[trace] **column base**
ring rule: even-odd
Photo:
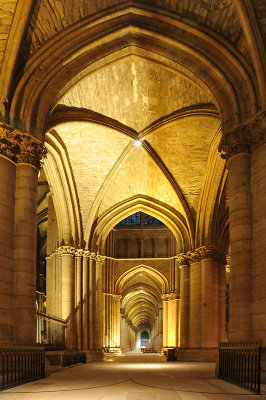
[[[103,350],[101,349],[90,349],[86,350],[83,350],[83,351],[86,355],[86,363],[101,361],[103,361],[104,357]]]
[[[212,361],[216,362],[218,360],[219,354],[219,349],[217,348],[178,348],[176,353],[177,355],[177,361]]]
[[[120,355],[122,354],[122,351],[120,347],[104,347],[104,354]]]

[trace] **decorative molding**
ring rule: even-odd
[[[114,300],[119,300],[119,302],[122,298],[122,295],[113,294],[112,296]]]
[[[97,254],[97,255],[94,256],[94,260],[97,262],[103,263],[105,260],[105,256],[102,256]]]
[[[70,255],[74,256],[76,253],[76,249],[74,247],[70,246],[60,246],[56,251],[56,252],[59,256],[66,255]]]
[[[187,256],[191,264],[192,263],[196,263],[201,261],[201,256],[199,252],[197,251],[199,250],[193,250],[195,251],[191,251],[187,252]]]
[[[180,253],[182,254],[177,255],[177,258],[176,259],[179,264],[179,268],[181,268],[183,266],[189,266],[189,257],[184,253]]]
[[[208,246],[203,246],[198,249],[197,250],[201,256],[201,258],[202,260],[210,258],[216,261],[225,265],[226,264],[226,260],[225,253],[220,250],[215,246],[210,245]]]
[[[90,258],[91,254],[92,253],[88,250],[84,250],[83,253],[83,257],[86,258]]]
[[[82,249],[76,249],[75,253],[75,257],[82,257],[84,253],[84,250]]]
[[[180,299],[180,295],[176,292],[173,292],[169,293],[161,295],[161,297],[163,301],[169,301],[173,300]]]
[[[6,124],[0,123],[0,154],[7,158],[15,163],[17,163],[20,150],[19,140],[19,134]]]
[[[250,122],[248,124],[241,126],[237,128],[233,131],[226,134],[222,137],[220,143],[217,150],[221,153],[221,157],[225,159],[229,159],[233,156],[240,153],[250,153],[252,152],[262,145],[266,143],[266,133],[265,112],[263,112]]]
[[[40,168],[41,163],[41,159],[46,156],[47,151],[44,145],[39,141],[30,135],[20,132],[5,124],[0,123],[0,154],[6,157],[12,161],[16,163],[26,163],[31,165],[38,169]]]

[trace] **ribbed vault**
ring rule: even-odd
[[[116,292],[123,296],[122,297],[121,305],[123,314],[130,320],[137,332],[139,332],[145,328],[151,331],[159,312],[159,306],[161,302],[161,295],[168,291],[168,282],[165,276],[151,267],[144,265],[139,265],[129,270],[118,278],[116,285]]]

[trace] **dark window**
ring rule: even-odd
[[[147,214],[145,214],[144,223],[144,225],[164,225],[161,221]]]
[[[139,212],[136,213],[131,215],[121,221],[116,225],[119,226],[125,226],[136,225],[140,225],[141,223],[141,213]]]

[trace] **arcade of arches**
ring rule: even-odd
[[[265,6],[263,1],[247,0],[153,0],[96,0],[92,1],[66,0],[11,0],[0,2],[0,272],[0,339],[2,343],[40,343],[85,351],[88,361],[101,359],[104,353],[117,353],[138,347],[142,342],[159,352],[168,348],[176,348],[179,359],[216,359],[219,342],[257,340],[266,346],[266,158],[265,131]]]

